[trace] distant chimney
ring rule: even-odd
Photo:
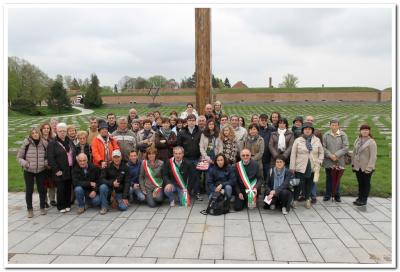
[[[270,88],[274,87],[272,85],[272,77],[269,77],[269,88]]]

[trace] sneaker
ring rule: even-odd
[[[287,215],[288,213],[286,207],[282,207],[282,213],[283,215]]]
[[[61,208],[60,213],[66,213],[66,209],[62,209]]]
[[[42,215],[46,215],[47,213],[48,212],[44,209],[40,209],[40,214]]]
[[[107,213],[107,208],[103,208],[100,210],[100,214],[103,215]]]
[[[275,210],[276,208],[277,207],[273,204],[270,205],[270,210]]]
[[[170,203],[170,207],[174,207],[175,205],[175,201],[173,199]]]
[[[64,210],[66,210],[66,212],[70,212],[71,208],[68,207]]]
[[[85,209],[80,207],[80,208],[77,209],[77,213],[78,215],[83,213],[85,210]]]
[[[335,201],[338,202],[342,202],[340,197],[335,197]]]
[[[323,201],[329,201],[330,199],[330,197],[328,196],[324,196]]]
[[[49,205],[46,201],[45,203],[45,208],[48,209],[49,207]]]
[[[298,207],[298,200],[297,202],[296,200],[292,202],[291,206],[295,209]]]
[[[28,211],[27,218],[32,218],[33,216],[33,209],[29,209]]]
[[[51,206],[56,206],[57,205],[56,201],[52,200],[50,203]]]
[[[305,201],[305,207],[308,209],[312,208],[311,207],[311,200],[309,199]]]
[[[317,202],[317,199],[315,197],[311,199],[311,203],[314,204],[318,203]]]
[[[360,202],[359,198],[358,198],[353,202],[352,202],[355,206],[356,204],[356,203]]]
[[[196,196],[196,200],[201,201],[203,201],[203,197],[199,194],[201,193],[197,193]]]

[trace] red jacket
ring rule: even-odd
[[[91,146],[92,150],[92,152],[93,164],[97,167],[101,167],[101,163],[104,161],[107,161],[107,163],[111,162],[112,158],[112,154],[113,150],[120,149],[118,144],[116,140],[109,136],[106,143],[104,140],[100,135],[97,135],[97,137],[93,139]],[[106,153],[105,152],[106,148],[105,144],[107,144],[108,148],[108,160],[106,160]]]

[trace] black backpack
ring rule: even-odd
[[[202,214],[208,214],[217,216],[218,215],[225,214],[229,212],[230,205],[230,201],[225,194],[223,194],[219,192],[213,192],[210,199],[206,210],[201,211]]]

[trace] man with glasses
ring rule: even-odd
[[[236,180],[236,184],[235,188],[237,197],[235,197],[234,210],[237,211],[243,210],[245,206],[251,208],[255,208],[261,185],[262,181],[263,181],[261,175],[259,175],[259,167],[257,162],[251,159],[251,151],[245,147],[240,153],[241,160],[235,166]]]

